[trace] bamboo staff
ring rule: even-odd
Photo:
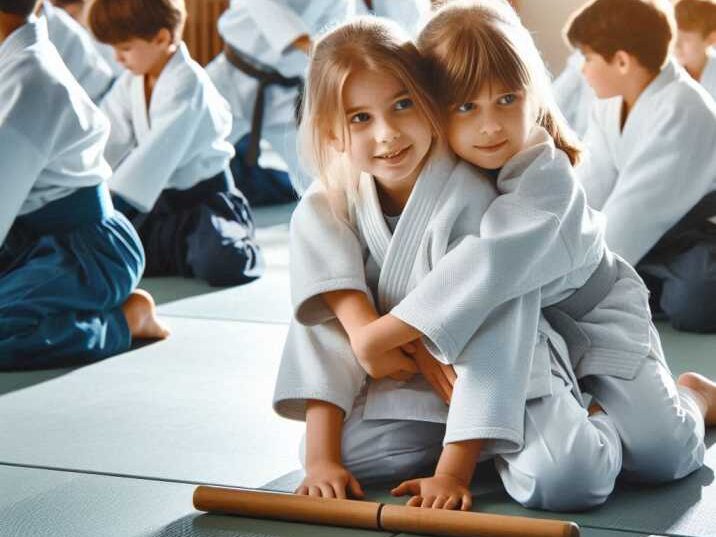
[[[195,508],[202,511],[306,523],[398,532],[404,532],[454,537],[579,537],[579,528],[574,522],[470,512],[428,509],[363,501],[332,499],[236,489],[199,486],[194,493],[193,499]]]

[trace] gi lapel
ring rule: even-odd
[[[130,89],[132,123],[138,144],[149,134],[150,127],[149,118],[149,109],[146,102],[144,87],[144,76],[133,76]]]
[[[455,167],[455,158],[444,150],[436,149],[432,158],[427,162],[418,179],[404,209],[394,234],[391,233],[385,221],[378,197],[374,179],[368,174],[362,173],[359,184],[359,193],[357,207],[358,225],[372,256],[381,270],[378,288],[379,296],[379,311],[384,312],[389,311],[406,293],[417,252],[431,216],[438,202],[443,189]]]

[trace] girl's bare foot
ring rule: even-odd
[[[679,376],[676,384],[689,388],[696,394],[698,399],[700,399],[699,404],[704,416],[705,425],[716,425],[716,383],[701,375],[693,372],[688,372]]]
[[[133,339],[164,339],[169,336],[170,332],[157,317],[155,303],[152,297],[147,291],[140,289],[135,289],[130,295],[123,305],[122,310],[126,319]]]

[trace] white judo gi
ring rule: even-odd
[[[112,132],[104,154],[115,172],[109,183],[111,190],[142,212],[150,211],[164,189],[186,190],[226,169],[234,151],[233,146],[226,140],[231,128],[231,113],[228,105],[216,89],[206,73],[190,56],[185,44],[181,43],[157,80],[150,103],[146,102],[143,77],[127,71],[120,77],[102,102],[101,107],[110,120]]]
[[[4,177],[0,184],[0,368],[55,367],[100,359],[129,349],[132,337],[121,307],[140,279],[144,264],[144,255],[139,238],[129,222],[113,209],[105,182],[112,172],[102,155],[109,131],[108,122],[69,71],[48,37],[47,19],[32,17],[0,43],[0,156]]]
[[[392,20],[396,22],[414,38],[418,35],[430,15],[431,8],[431,4],[430,0],[372,0],[372,9],[369,9],[365,0],[355,0],[355,15],[367,15],[371,14]]]
[[[583,285],[594,272],[606,250],[603,239],[603,218],[586,206],[584,194],[574,178],[570,163],[541,128],[531,136],[534,146],[512,159],[501,171],[496,184],[502,194],[484,214],[479,236],[467,237],[441,259],[429,274],[390,312],[426,335],[426,344],[437,357],[449,360],[463,350],[469,328],[479,326],[495,307],[516,296],[540,288],[542,307],[558,304]],[[615,284],[601,302],[578,321],[576,328],[584,340],[581,352],[570,356],[575,375],[605,409],[619,430],[621,439],[612,437],[608,450],[616,454],[624,443],[624,467],[632,479],[660,481],[682,477],[701,466],[703,459],[703,420],[688,390],[677,390],[665,364],[657,332],[651,322],[646,289],[632,268],[620,259]],[[355,252],[347,248],[347,235],[329,250],[332,264],[348,267]],[[313,268],[329,262],[314,255]],[[465,277],[466,267],[474,266],[469,278]],[[294,304],[302,298],[294,293]]]
[[[622,97],[598,100],[593,109],[585,141],[589,154],[577,171],[586,192],[588,203],[594,208],[603,212],[607,219],[606,241],[610,248],[631,264],[639,262],[667,231],[708,193],[716,188],[716,105],[713,99],[707,98],[703,89],[680,67],[670,60],[657,77],[642,93],[631,111],[623,128],[621,127]]]
[[[108,91],[115,78],[115,74],[98,49],[95,41],[85,28],[62,9],[54,6],[50,0],[45,0],[42,5],[43,13],[47,20],[49,36],[69,70],[95,103],[99,102],[104,94]]]
[[[111,170],[101,155],[108,135],[107,121],[86,98],[76,97],[83,92],[65,67],[57,51],[47,40],[47,19],[33,17],[30,24],[19,31],[14,40],[3,46],[0,61],[1,83],[0,94],[0,162],[4,162],[4,173],[13,178],[2,181],[0,201],[0,245],[16,217],[33,212],[52,202],[68,196],[79,188],[99,185],[111,176]],[[27,45],[27,39],[36,32],[40,53],[38,58],[18,58],[15,62],[12,56]],[[58,77],[73,93],[72,108],[62,86],[52,84],[53,77]],[[60,109],[51,108],[55,102],[64,104]],[[47,119],[48,114],[54,118],[51,123]],[[8,169],[8,163],[13,163],[13,167]],[[18,38],[25,36],[25,42]]]
[[[587,130],[591,108],[596,100],[596,95],[585,79],[581,72],[585,57],[577,50],[568,57],[566,66],[557,78],[553,82],[552,87],[557,104],[571,127],[580,137],[584,136]]]
[[[712,97],[716,100],[716,47],[712,47],[707,50],[708,59],[703,72],[701,76],[700,83]]]
[[[446,254],[478,235],[483,214],[495,195],[493,185],[468,164],[435,157],[423,171],[392,235],[383,217],[372,178],[361,176],[357,214],[359,234],[333,217],[321,185],[314,185],[301,200],[292,220],[292,294],[296,315],[289,331],[274,396],[275,410],[286,417],[303,420],[306,399],[323,399],[343,409],[347,418],[344,433],[344,463],[362,479],[414,477],[422,465],[434,463],[441,444],[477,438],[490,439],[482,456],[500,455],[500,472],[510,495],[525,505],[554,509],[582,508],[604,502],[622,465],[617,431],[606,416],[589,417],[573,394],[572,376],[562,361],[567,354],[563,341],[540,315],[541,292],[538,288],[503,301],[479,323],[458,325],[461,350],[440,356],[455,367],[458,376],[449,410],[420,375],[405,383],[385,379],[364,383],[366,376],[353,354],[347,336],[319,295],[337,289],[377,290],[377,309],[386,314],[423,282]],[[475,257],[470,265],[462,267],[461,280],[481,272],[481,258]],[[561,433],[567,422],[577,434],[576,445],[564,444]],[[563,470],[580,466],[582,481],[572,480]],[[441,315],[447,308],[444,303],[438,313],[423,309],[422,317]],[[486,239],[483,250],[488,254],[497,243]],[[449,284],[460,287],[457,278]]]

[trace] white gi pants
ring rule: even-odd
[[[611,376],[593,375],[585,377],[580,383],[585,391],[591,394],[596,402],[602,406],[618,431],[623,447],[623,477],[631,481],[656,483],[680,479],[703,466],[705,451],[704,439],[705,431],[704,420],[691,390],[685,387],[677,386],[668,368],[656,359],[646,358],[634,379],[626,380]]]
[[[557,374],[552,376],[552,396],[532,400],[527,403],[525,417],[525,445],[521,452],[496,456],[496,466],[507,492],[523,506],[557,511],[586,509],[603,503],[612,491],[621,467],[621,443],[616,429],[607,416],[600,414],[590,417],[571,392],[571,386]],[[361,394],[343,428],[342,451],[343,463],[362,484],[383,481],[398,481],[432,474],[441,452],[445,428],[444,424],[406,420],[362,420],[365,395]],[[299,456],[303,465],[306,446],[302,440]]]

